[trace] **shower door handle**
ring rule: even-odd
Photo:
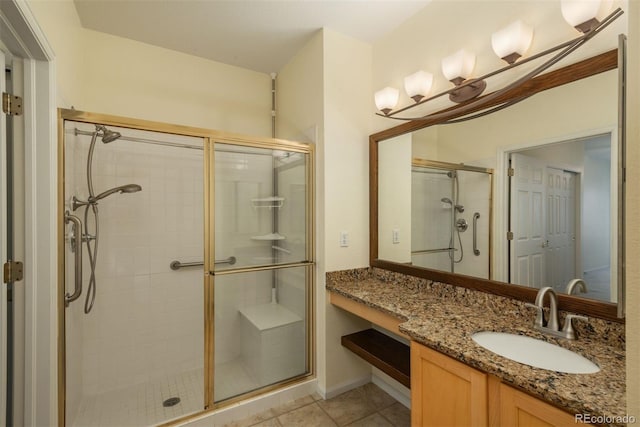
[[[480,215],[477,211],[473,216],[473,251],[474,255],[478,256],[480,255],[480,251],[477,247],[477,221],[479,217],[480,219]]]
[[[64,218],[65,223],[73,222],[73,234],[72,249],[74,252],[74,267],[75,273],[74,290],[72,294],[65,293],[65,306],[69,306],[69,303],[79,298],[82,291],[82,282],[83,278],[82,273],[82,224],[80,219],[76,216],[72,215],[67,211]]]

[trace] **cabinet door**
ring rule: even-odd
[[[503,384],[500,384],[500,424],[504,426],[519,427],[519,426],[536,427],[565,426],[575,426],[576,422],[574,416],[566,412],[525,393],[519,391]]]
[[[411,378],[412,426],[467,426],[482,427],[487,425],[487,375],[449,357],[416,343],[411,342]]]

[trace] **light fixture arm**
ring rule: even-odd
[[[473,101],[459,105],[455,110],[458,116],[466,112],[471,113],[486,105],[508,92],[520,86],[566,57],[596,35],[616,19],[624,13],[618,8],[606,17],[595,27],[590,31],[577,38],[561,44],[484,75],[480,77],[468,80],[458,86],[424,99],[414,104],[390,112],[386,114],[375,113],[379,116],[401,121],[432,120],[452,114],[449,110],[418,117],[396,117],[396,115],[422,104],[457,91],[461,88],[491,77],[562,49],[562,51],[519,79],[505,87]],[[498,106],[485,114],[505,108]]]

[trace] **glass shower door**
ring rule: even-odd
[[[446,200],[454,200],[454,189],[450,171],[435,168],[413,165],[411,175],[411,237],[411,258],[413,265],[440,270],[452,271],[451,252],[455,250],[451,241],[453,220],[451,203]]]
[[[214,365],[212,370],[214,399],[216,403],[310,373],[309,354],[309,300],[312,271],[310,240],[310,153],[305,151],[265,148],[215,142],[214,147],[214,191],[215,197],[214,220],[215,239],[214,248]]]
[[[155,425],[201,411],[204,407],[204,312],[203,308],[204,272],[202,265],[204,254],[204,171],[203,138],[134,129],[111,125],[101,128],[92,123],[64,120],[64,208],[68,218],[76,217],[65,225],[65,309],[65,416],[67,426],[109,425],[126,426]],[[91,175],[95,197],[91,198],[88,186],[88,164],[92,164]],[[99,214],[95,216],[91,200]],[[75,269],[80,260],[82,269]]]

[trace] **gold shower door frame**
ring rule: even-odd
[[[58,109],[58,228],[58,298],[57,302],[58,320],[58,425],[66,426],[66,334],[65,311],[65,268],[66,256],[64,236],[65,140],[64,124],[65,120],[201,138],[204,142],[204,245],[203,307],[204,315],[204,406],[202,411],[179,418],[162,425],[169,425],[195,418],[240,401],[289,385],[302,382],[315,375],[315,363],[314,356],[315,340],[314,325],[315,315],[314,311],[315,225],[315,145],[279,139],[252,137],[207,129],[66,109]],[[214,349],[215,327],[214,304],[215,276],[255,271],[274,270],[292,267],[306,267],[306,334],[307,372],[303,375],[261,388],[218,403],[214,402]],[[306,189],[305,213],[306,235],[306,261],[296,263],[267,265],[215,271],[214,254],[215,231],[214,222],[215,203],[214,190],[215,142],[247,147],[298,152],[306,155]]]

